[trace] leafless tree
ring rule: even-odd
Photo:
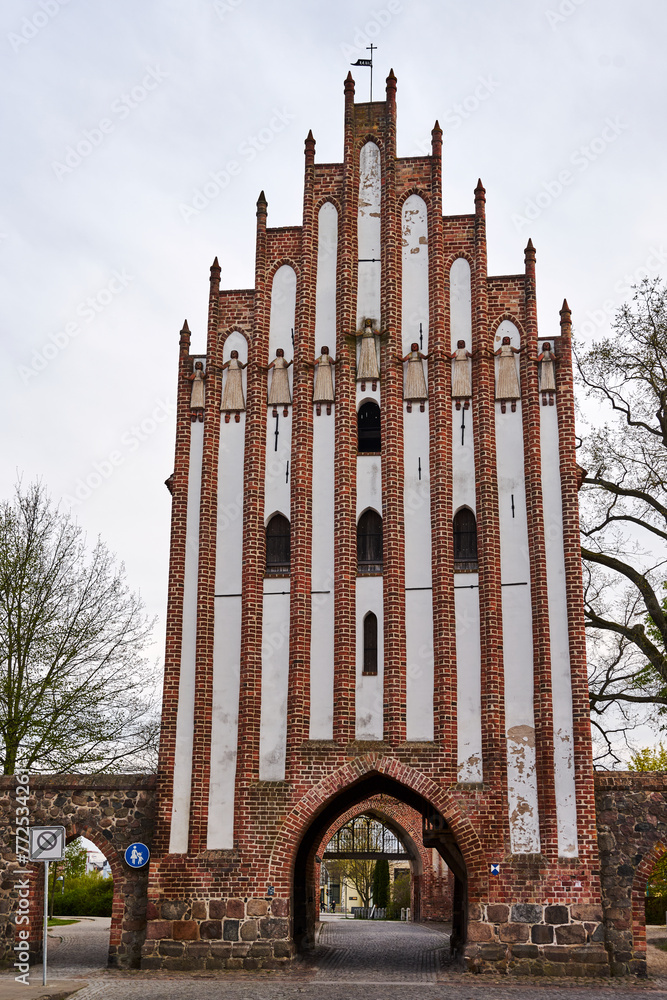
[[[88,551],[81,528],[53,503],[40,483],[24,490],[19,483],[13,501],[0,502],[0,761],[4,773],[39,772],[146,770],[154,760],[158,731],[154,691],[155,673],[142,654],[154,624],[146,618],[140,598],[127,589],[123,565],[119,567],[100,540]]]
[[[590,673],[592,721],[603,739],[603,757],[614,760],[617,737],[634,722],[641,707],[658,715],[667,705],[667,617],[664,588],[667,569],[667,288],[658,281],[645,280],[635,288],[634,298],[617,313],[610,336],[575,354],[580,382],[587,396],[610,413],[608,421],[585,435],[581,444],[579,462],[586,470],[581,490],[582,539],[585,579],[585,615],[591,638]]]

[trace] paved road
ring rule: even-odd
[[[329,920],[322,927],[319,946],[313,960],[296,965],[289,973],[248,973],[172,974],[109,972],[101,969],[101,941],[107,930],[97,921],[56,929],[63,942],[52,949],[54,960],[53,970],[59,978],[86,978],[89,984],[75,994],[76,1000],[352,1000],[353,996],[363,1000],[534,1000],[667,1000],[667,980],[648,982],[612,981],[608,982],[528,981],[469,976],[448,965],[448,942],[441,926]]]
[[[78,923],[50,929],[48,937],[48,965],[54,976],[60,978],[84,978],[105,968],[108,960],[109,936],[111,918],[101,917],[81,917]]]
[[[449,962],[449,936],[444,925],[425,925],[406,923],[347,920],[343,921],[325,920],[322,925],[318,948],[314,957],[317,969],[315,976],[318,981],[356,982],[360,980],[410,983],[438,981]]]

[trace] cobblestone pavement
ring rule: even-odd
[[[101,917],[81,917],[78,923],[50,929],[48,937],[48,967],[56,978],[87,978],[92,974],[98,973],[106,967],[108,959],[109,937],[111,918]]]
[[[356,981],[361,978],[374,981],[437,982],[442,971],[449,963],[449,935],[443,926],[407,923],[364,921],[323,921],[319,938],[319,946],[314,957],[317,968],[316,980]]]
[[[52,947],[54,979],[77,978],[88,980],[88,985],[73,995],[78,1000],[348,1000],[362,993],[361,1000],[546,1000],[641,1000],[667,1000],[667,978],[647,981],[612,981],[520,980],[503,977],[476,977],[462,972],[448,964],[448,943],[444,926],[329,920],[323,924],[318,948],[312,958],[296,964],[289,972],[237,972],[198,974],[108,971],[101,967],[106,958],[107,930],[99,918],[51,931],[64,939]],[[33,973],[33,982],[39,982],[37,968]]]

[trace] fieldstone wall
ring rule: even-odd
[[[295,954],[290,934],[288,901],[282,898],[218,898],[182,900],[166,900],[148,905],[148,926],[141,965],[143,969],[191,970],[200,969],[273,969],[283,967]]]
[[[605,940],[609,955],[612,973],[616,975],[631,973],[642,976],[646,975],[646,943],[644,908],[646,883],[656,862],[667,852],[667,772],[605,772],[596,774],[596,798]]]
[[[466,949],[467,968],[474,972],[505,971],[521,975],[568,976],[609,976],[609,961],[604,945],[604,930],[601,906],[588,904],[489,903],[485,905],[473,904],[469,908],[468,945]]]
[[[28,929],[32,961],[41,957],[44,865],[38,864],[21,867],[16,862],[16,831],[26,816],[30,826],[61,825],[66,828],[68,842],[82,834],[93,841],[109,860],[114,881],[114,892],[109,954],[109,965],[121,967],[138,967],[145,934],[148,869],[132,870],[124,862],[124,849],[135,840],[151,846],[153,830],[155,777],[151,775],[32,775],[29,779],[27,805],[23,805],[23,794],[17,802],[18,781],[16,776],[0,776],[0,829],[2,833],[0,851],[0,963],[13,964],[18,916],[21,912],[20,929]]]

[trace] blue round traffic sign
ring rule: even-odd
[[[150,856],[150,852],[147,846],[139,842],[135,842],[128,846],[125,852],[125,860],[128,865],[133,868],[140,868],[144,866],[148,863]]]

